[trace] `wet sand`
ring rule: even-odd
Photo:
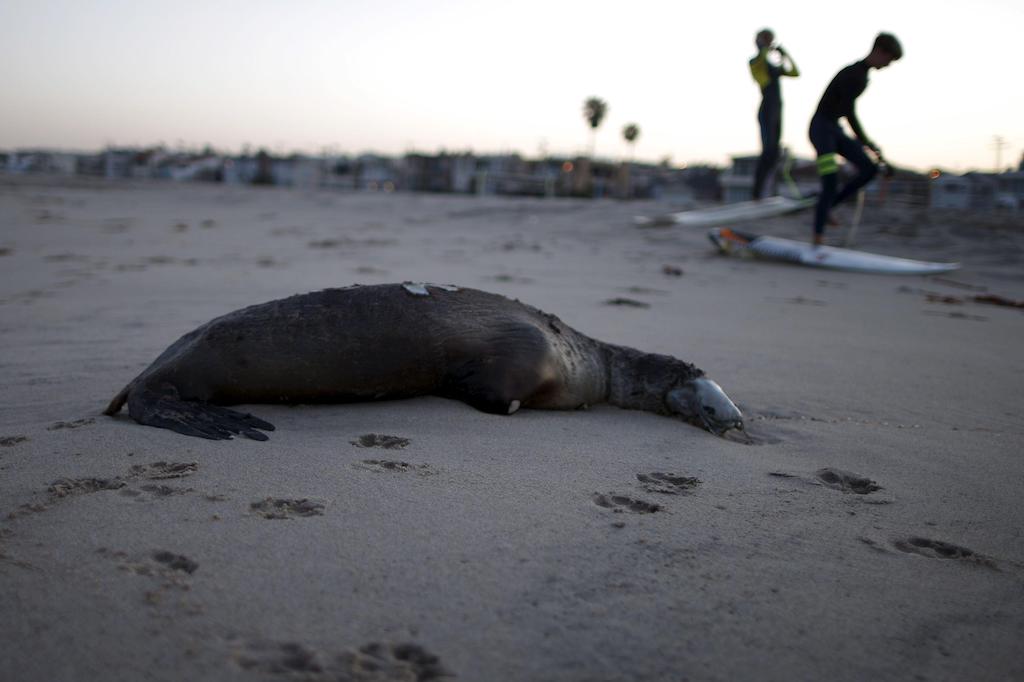
[[[1024,678],[1018,647],[1024,635],[1024,514],[1019,499],[1024,476],[1023,311],[984,299],[1024,300],[1024,229],[1019,218],[868,205],[858,247],[899,256],[964,262],[964,270],[940,277],[893,277],[836,272],[717,256],[701,230],[633,227],[632,216],[670,211],[664,203],[372,194],[0,178],[0,679],[21,680],[678,680],[1000,680]],[[242,306],[320,288],[405,280],[453,283],[519,297],[598,339],[685,358],[717,380],[747,415],[749,439],[723,439],[673,419],[600,405],[578,412],[527,411],[501,418],[434,397],[374,404],[246,407],[277,426],[269,441],[205,441],[99,414],[111,397],[173,341],[202,322]],[[804,237],[811,217],[802,213],[743,228],[788,237]]]

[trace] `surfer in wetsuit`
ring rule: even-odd
[[[791,57],[780,45],[773,45],[774,35],[770,29],[763,29],[754,38],[759,53],[749,60],[751,75],[762,91],[762,101],[758,111],[762,146],[762,152],[757,165],[753,190],[753,199],[762,199],[766,179],[778,161],[782,119],[782,101],[779,80],[781,76],[798,77],[799,72]],[[773,52],[778,54],[779,64],[774,64],[769,59]]]
[[[866,58],[842,69],[828,85],[811,120],[809,131],[810,139],[817,152],[817,167],[822,182],[815,212],[813,244],[823,244],[823,231],[832,208],[854,194],[877,174],[878,166],[865,152],[864,147],[870,149],[881,160],[881,152],[877,145],[866,136],[856,115],[854,102],[864,91],[868,83],[868,73],[871,68],[881,69],[902,57],[902,47],[894,35],[881,32],[876,38],[871,51]],[[839,163],[837,153],[858,167],[858,173],[837,193]],[[855,134],[856,140],[849,138],[840,126],[839,121],[844,116]]]

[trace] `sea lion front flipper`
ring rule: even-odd
[[[257,429],[274,430],[274,426],[256,417],[206,403],[180,400],[176,387],[165,383],[155,389],[147,386],[132,387],[127,399],[129,414],[138,423],[172,430],[185,435],[216,440],[231,439],[233,435],[243,435],[251,439],[263,441],[268,440],[268,436]]]
[[[508,328],[504,336],[490,338],[480,347],[463,348],[464,358],[449,360],[441,395],[459,400],[483,412],[502,415],[512,415],[532,397],[536,396],[548,382],[545,371],[545,361],[549,348],[545,336],[532,327],[520,325]]]

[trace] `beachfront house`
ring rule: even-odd
[[[74,175],[77,167],[76,155],[70,153],[56,152],[44,150],[18,150],[3,155],[2,165],[0,166],[5,172],[13,174],[30,173],[38,173],[62,175]]]
[[[482,161],[469,152],[457,153],[452,154],[442,151],[437,154],[408,153],[402,160],[402,189],[417,191],[467,193],[475,190],[479,168]]]
[[[995,205],[996,209],[1019,211],[1024,209],[1024,171],[1002,173],[995,176],[996,186]]]
[[[274,185],[290,187],[297,187],[309,189],[321,186],[322,179],[326,174],[326,162],[319,158],[296,154],[287,157],[272,159],[271,170]]]
[[[557,159],[530,161],[515,154],[503,154],[479,157],[473,187],[477,194],[497,194],[527,196],[554,196],[556,192],[556,180],[563,162]]]
[[[934,209],[979,210],[991,208],[994,204],[996,184],[990,175],[975,172],[959,175],[937,172],[931,180],[929,206]]]
[[[939,209],[1024,211],[1024,171],[1014,171],[996,174],[990,173],[970,172],[963,175],[957,175],[936,171],[932,173],[930,207]]]
[[[733,203],[751,200],[756,168],[759,157],[755,155],[738,155],[731,157],[732,163],[719,177],[719,182],[721,186],[723,203]]]
[[[221,180],[226,184],[253,184],[308,188],[316,188],[326,184],[325,180],[329,172],[330,163],[326,159],[295,154],[287,157],[274,157],[263,149],[255,155],[247,154],[223,159],[217,158],[215,163],[212,159],[197,160],[197,165],[219,168]]]

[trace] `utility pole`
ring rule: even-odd
[[[995,172],[997,173],[1001,172],[1002,167],[1001,162],[1001,155],[1002,151],[1007,145],[1005,139],[999,135],[995,135],[993,138],[993,142],[992,146],[996,152],[996,159]]]

